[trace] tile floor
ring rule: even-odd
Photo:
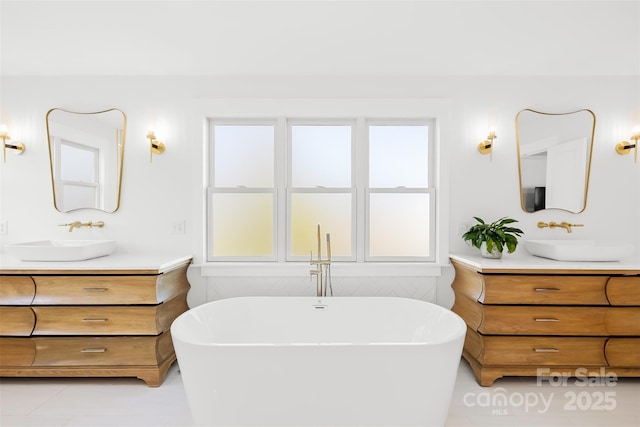
[[[0,427],[193,427],[178,367],[174,363],[164,384],[157,388],[148,388],[138,379],[58,379],[0,378]],[[563,426],[640,427],[640,378],[619,378],[611,387],[600,384],[588,386],[584,379],[576,383],[575,379],[569,379],[566,385],[537,384],[536,378],[505,378],[497,380],[493,387],[480,387],[474,380],[470,367],[465,361],[461,362],[446,427]],[[497,398],[506,396],[506,405],[498,406]]]

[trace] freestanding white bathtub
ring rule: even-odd
[[[215,301],[194,308],[182,314],[172,324],[171,331],[184,386],[194,420],[200,426],[304,426],[312,425],[325,426],[441,426],[445,423],[461,355],[466,328],[464,321],[453,312],[437,305],[413,299],[385,297],[244,297]]]

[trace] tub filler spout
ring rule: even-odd
[[[310,257],[310,264],[316,267],[310,270],[310,277],[316,276],[316,296],[318,297],[327,296],[327,289],[329,289],[330,295],[333,296],[333,291],[331,281],[330,267],[331,265],[331,257],[330,234],[326,233],[327,251],[327,258],[323,260],[321,253],[320,224],[317,227],[317,240],[318,254],[317,259],[314,260],[312,250]]]

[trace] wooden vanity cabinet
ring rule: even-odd
[[[640,271],[625,272],[607,271],[484,269],[475,264],[451,259],[456,274],[452,285],[456,301],[451,309],[465,320],[468,328],[462,356],[470,363],[478,383],[488,387],[498,378],[505,376],[534,376],[555,373],[575,375],[577,368],[583,376],[586,368],[589,376],[599,375],[602,371],[619,376],[640,376]]]
[[[186,297],[190,287],[186,274],[190,258],[168,269],[134,270],[86,270],[56,271],[28,270],[22,271],[0,270],[0,377],[138,377],[151,386],[159,386],[165,379],[169,368],[176,359],[170,333],[170,326],[174,319],[188,309]]]

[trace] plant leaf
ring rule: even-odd
[[[482,218],[476,217],[472,217],[478,222],[468,230],[462,236],[465,241],[470,242],[474,247],[481,248],[483,241],[486,245],[487,251],[491,252],[494,250],[503,251],[505,246],[510,253],[514,252],[518,244],[518,237],[525,233],[520,228],[507,226],[518,221],[512,218],[506,217],[502,217],[491,223],[486,223]]]

